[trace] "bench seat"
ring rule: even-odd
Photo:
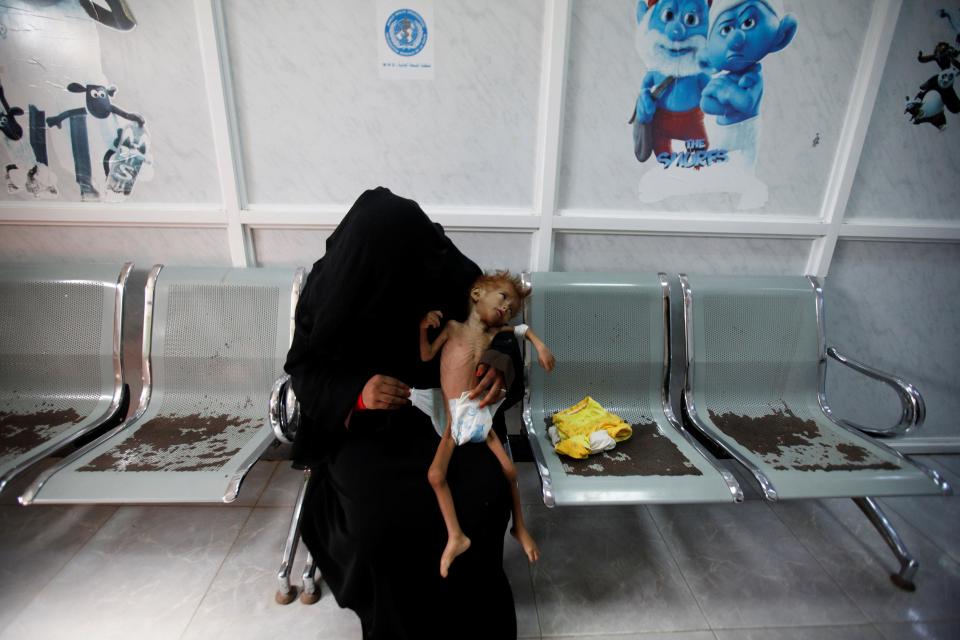
[[[943,491],[941,479],[877,440],[832,417],[823,388],[827,354],[822,323],[823,295],[814,279],[803,277],[754,277],[750,278],[684,277],[688,363],[685,391],[686,408],[693,423],[752,472],[768,499],[917,495],[940,495]],[[920,414],[920,410],[907,407],[910,414]],[[902,395],[913,398],[908,388]]]
[[[127,408],[122,359],[122,316],[126,285],[133,263],[121,265],[0,265],[0,492],[15,477],[39,461],[99,429],[107,429],[123,418]]]
[[[157,264],[150,273],[145,297],[143,383],[140,405],[134,417],[38,477],[21,498],[21,503],[136,503],[229,502],[235,499],[244,475],[274,439],[266,414],[271,386],[281,370],[292,334],[292,321],[303,270],[163,267]]]
[[[544,502],[548,505],[586,505],[731,502],[742,500],[742,491],[733,476],[723,468],[682,428],[669,401],[669,286],[663,274],[541,273],[525,276],[534,293],[525,303],[525,321],[556,355],[557,367],[547,374],[529,353],[525,356],[528,383],[524,406],[524,421],[532,452],[541,476]],[[578,402],[587,394],[632,425],[634,435],[611,450],[580,461],[555,454],[547,433],[553,414]]]
[[[815,277],[680,277],[684,303],[684,330],[687,362],[684,392],[685,415],[694,427],[753,474],[767,500],[850,497],[876,528],[899,561],[901,569],[889,577],[898,587],[913,592],[918,565],[876,500],[877,496],[951,495],[952,489],[937,472],[915,463],[884,444],[879,437],[899,435],[921,426],[926,412],[921,394],[910,384],[839,355],[835,349],[827,347],[824,328],[824,301],[821,286]],[[826,366],[830,357],[891,386],[899,395],[902,408],[900,421],[889,429],[859,426],[833,415],[826,394]]]

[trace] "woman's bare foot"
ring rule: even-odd
[[[440,567],[440,573],[443,578],[447,577],[449,568],[456,557],[468,550],[471,544],[470,540],[466,535],[450,536],[441,558]]]
[[[522,546],[529,562],[532,563],[536,562],[539,558],[539,548],[527,529],[525,527],[520,529],[516,528],[511,529],[511,533],[519,542]]]

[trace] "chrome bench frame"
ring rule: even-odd
[[[812,276],[805,276],[815,295],[817,343],[818,350],[817,373],[818,378],[817,401],[825,417],[841,429],[867,439],[905,464],[919,467],[943,496],[953,495],[952,489],[938,472],[906,458],[896,450],[884,444],[876,438],[899,436],[917,429],[922,425],[926,414],[924,401],[916,387],[897,377],[866,365],[840,354],[836,348],[827,346],[825,332],[823,291],[819,280]],[[901,415],[898,423],[886,429],[863,426],[836,416],[827,401],[826,380],[828,357],[858,372],[888,385],[896,391],[901,402]],[[686,367],[683,385],[684,418],[714,444],[749,471],[759,484],[764,498],[776,502],[780,497],[764,469],[726,444],[720,435],[699,413],[694,398],[694,369],[693,294],[689,278],[684,274],[679,274],[683,297],[683,325]],[[891,581],[900,588],[909,591],[915,590],[914,578],[919,564],[909,551],[876,500],[868,496],[849,496],[872,523],[896,557],[900,565],[899,571],[890,575]]]
[[[18,461],[0,477],[0,493],[16,477],[40,461],[102,428],[109,428],[125,416],[129,400],[129,392],[125,383],[123,363],[123,321],[126,287],[134,262],[126,262],[121,267],[115,281],[94,280],[90,269],[82,265],[11,265],[11,269],[31,273],[37,270],[58,275],[49,279],[55,282],[78,281],[87,282],[113,290],[113,312],[111,317],[101,317],[101,325],[90,329],[102,330],[112,319],[111,333],[112,354],[100,353],[101,359],[111,358],[113,371],[113,389],[101,389],[101,393],[112,397],[107,408],[90,422],[91,416],[83,416],[86,425],[76,429],[69,429],[20,457]],[[77,389],[58,389],[49,395],[59,396],[76,394]],[[38,323],[48,322],[49,318],[35,318]],[[50,326],[48,331],[56,331],[56,327]]]
[[[271,426],[277,440],[288,445],[293,443],[299,423],[299,405],[293,392],[289,374],[284,374],[276,380],[271,390],[268,413]],[[279,586],[275,596],[275,601],[282,605],[290,604],[297,596],[298,588],[290,583],[290,576],[300,541],[300,523],[305,493],[310,477],[310,469],[303,471],[303,479],[299,487],[282,555],[281,564],[277,576]],[[320,599],[319,578],[316,564],[308,550],[302,577],[303,586],[300,592],[300,601],[304,604],[313,604]]]

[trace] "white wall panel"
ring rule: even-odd
[[[507,233],[452,231],[448,230],[447,235],[462,253],[478,264],[484,270],[508,269],[515,273],[519,273],[530,268],[530,263],[532,236],[527,233]]]
[[[325,253],[326,241],[333,231],[328,229],[297,229],[285,228],[269,229],[253,229],[252,234],[257,266],[300,266],[309,267]],[[460,250],[485,270],[506,269],[518,272],[529,269],[532,236],[528,233],[455,231],[447,231],[447,235]]]
[[[310,3],[289,0],[270,3],[225,2],[226,22],[249,201],[253,203],[349,203],[365,189],[384,185],[426,204],[530,206],[532,195],[543,12],[542,2],[498,0],[481,3],[446,0],[435,4],[430,36],[435,43],[433,80],[388,80],[378,77],[377,45],[384,26],[376,23],[376,3],[371,0]]]
[[[297,229],[283,228],[281,229],[253,229],[251,232],[253,243],[256,266],[301,266],[309,269],[315,261],[324,255],[327,241],[333,230],[319,229]]]
[[[119,87],[118,102],[136,109],[146,118],[152,141],[151,152],[154,159],[154,179],[137,184],[130,201],[143,202],[218,202],[221,198],[211,128],[210,115],[202,69],[194,6],[191,0],[173,1],[132,3],[139,25],[127,34],[100,27],[104,70]]]
[[[230,266],[230,259],[225,230],[217,228],[175,228],[5,225],[0,227],[0,261],[17,262],[78,262],[105,263],[134,261],[138,269],[148,269],[154,263],[191,266]]]
[[[802,274],[810,244],[809,240],[785,239],[706,237],[686,237],[564,233],[557,235],[554,268],[559,271],[655,271],[736,275],[746,274],[771,275]]]
[[[938,0],[908,0],[902,8],[868,131],[848,206],[847,218],[890,218],[928,220],[960,220],[960,114],[945,112],[946,127],[942,132],[930,123],[912,124],[904,110],[906,97],[914,97],[923,82],[941,71],[935,62],[918,62],[918,50],[929,55],[938,41],[955,44],[955,35],[947,21],[937,15],[940,8],[949,6]],[[960,12],[954,7],[954,20],[960,19]]]
[[[960,244],[932,244],[885,242],[840,241],[829,275],[824,281],[827,340],[843,353],[915,384],[927,402],[927,421],[915,438],[959,436],[957,416],[960,412],[960,383],[957,376],[960,359],[960,268]],[[899,405],[892,390],[880,383],[868,382],[861,375],[843,373],[829,376],[831,401],[840,416],[886,426],[896,423],[899,415]],[[838,374],[842,368],[833,363],[829,370]]]

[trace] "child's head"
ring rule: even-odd
[[[486,273],[477,279],[471,288],[470,297],[471,307],[477,310],[482,320],[489,326],[503,326],[519,311],[522,301],[530,294],[530,290],[524,287],[519,277],[505,270],[491,273]]]

